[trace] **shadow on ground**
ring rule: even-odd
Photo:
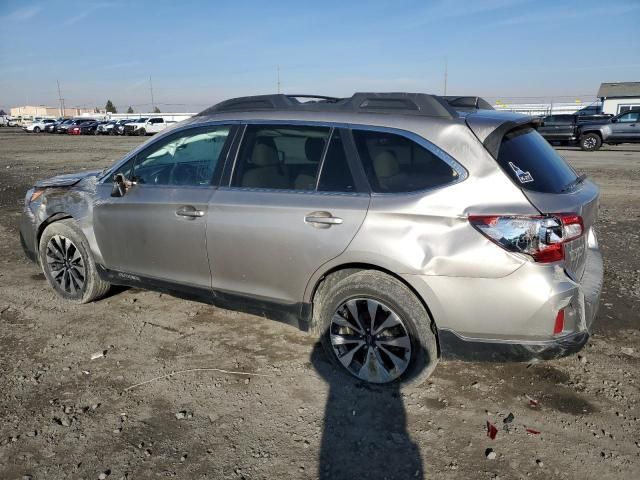
[[[315,369],[329,385],[329,396],[325,407],[324,422],[320,453],[318,477],[324,479],[333,479],[337,480],[358,478],[377,479],[398,479],[423,478],[423,466],[419,448],[411,439],[407,430],[405,409],[402,398],[397,386],[385,387],[373,387],[349,378],[344,373],[336,371],[326,358],[319,342],[312,351],[311,361]]]

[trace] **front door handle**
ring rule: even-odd
[[[187,207],[182,207],[176,211],[176,215],[191,218],[193,219],[203,217],[204,215],[204,211],[196,209],[195,207],[189,206],[185,206]]]
[[[338,217],[334,217],[330,212],[324,211],[317,211],[311,213],[304,217],[305,223],[308,223],[317,228],[328,228],[334,225],[338,225],[343,223],[343,219]]]

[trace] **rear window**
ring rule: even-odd
[[[497,160],[501,167],[513,180],[516,184],[529,190],[547,193],[560,193],[576,180],[577,176],[574,170],[565,162],[539,133],[532,128],[526,127],[513,130],[504,136],[499,151]]]

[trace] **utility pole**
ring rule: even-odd
[[[449,58],[445,57],[444,80],[444,96],[448,95],[447,94],[447,90],[448,72],[448,59]]]
[[[64,117],[65,115],[65,111],[64,100],[61,95],[61,92],[59,80],[57,80],[57,86],[59,98],[60,112],[60,117]]]
[[[155,111],[155,105],[153,93],[152,81],[152,77],[151,76],[149,77],[150,93],[151,97],[152,111]]]
[[[281,84],[280,81],[280,67],[281,66],[277,65],[277,92],[279,95],[280,91]]]

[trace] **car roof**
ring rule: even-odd
[[[347,98],[341,98],[307,95],[289,95],[281,94],[240,97],[224,101],[206,109],[184,123],[197,124],[216,121],[241,121],[256,120],[293,121],[349,124],[411,129],[418,122],[444,126],[448,123],[467,123],[475,132],[478,127],[485,139],[493,130],[506,123],[513,125],[534,121],[530,116],[508,112],[495,111],[490,104],[480,97],[468,96],[440,96],[421,93],[398,92],[394,93],[373,93],[361,92]],[[308,100],[303,103],[299,99]]]

